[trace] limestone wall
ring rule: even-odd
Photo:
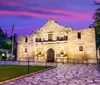
[[[69,44],[69,48],[72,47],[72,49],[69,49],[69,54],[71,55],[68,55],[72,57],[73,55],[73,57],[82,58],[87,57],[92,59],[96,59],[96,52],[95,37],[95,32],[94,28],[87,28],[89,29],[77,30],[72,30],[74,31],[70,34],[71,36],[70,37]],[[80,32],[81,32],[82,36],[81,34],[81,39],[78,39],[77,37],[77,33]],[[79,46],[83,46],[83,51],[79,51]]]
[[[28,59],[36,61],[41,61],[45,62],[47,58],[47,50],[51,48],[54,50],[54,54],[55,62],[57,58],[58,60],[56,61],[61,62],[62,62],[62,57],[64,60],[64,62],[67,62],[67,58],[94,58],[95,60],[96,56],[96,52],[95,39],[95,32],[94,28],[89,28],[81,30],[73,30],[71,29],[73,28],[69,27],[62,26],[58,24],[52,20],[50,21],[49,21],[41,28],[32,33],[32,35],[20,36],[19,35],[18,44],[18,59],[20,58],[22,60],[26,60]],[[68,36],[68,40],[57,40],[57,37],[65,37],[63,36]],[[48,41],[48,34],[52,34],[53,35],[53,39],[52,41]],[[77,33],[80,32],[81,34],[81,39],[78,39],[77,37]],[[36,38],[41,38],[41,42],[36,42]],[[83,51],[79,51],[79,46],[83,46]],[[64,57],[60,56],[61,52],[65,53],[64,54]],[[25,38],[27,37],[28,38],[28,42],[25,42]],[[89,60],[87,61],[90,62],[95,62],[97,61]],[[39,53],[41,53],[41,56],[38,56]],[[25,52],[25,50],[27,47],[27,52]]]

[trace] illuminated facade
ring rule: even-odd
[[[96,59],[96,53],[95,36],[95,32],[94,28],[90,28],[79,30],[74,30],[70,27],[62,26],[57,23],[53,20],[49,20],[43,27],[33,32],[31,35],[19,36],[18,41],[18,59],[23,60],[31,59],[30,60],[45,62],[45,61],[50,62],[56,62],[54,61],[61,62],[67,62],[69,58],[81,58],[83,63],[86,62],[84,59],[88,58],[88,62],[97,62],[94,60],[90,60],[92,59]]]

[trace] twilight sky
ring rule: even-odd
[[[8,31],[9,35],[11,33],[11,29],[14,23],[14,32],[18,35],[31,34],[32,31],[37,29],[43,26],[49,19],[53,19],[57,22],[62,25],[69,26],[70,26],[74,29],[79,29],[88,28],[89,25],[93,23],[93,21],[94,21],[92,17],[94,12],[95,12],[96,6],[94,4],[94,0],[0,0],[0,25],[3,29]],[[97,1],[100,1],[100,0],[95,0]]]

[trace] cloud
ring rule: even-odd
[[[93,13],[95,8],[94,9],[93,4],[92,6],[94,0],[0,0],[0,12],[1,26],[3,25],[5,27],[9,28],[8,30],[10,33],[9,27],[14,23],[16,28],[17,33],[21,34],[25,33],[23,31],[27,32],[26,35],[31,30],[33,29],[40,28],[38,27],[33,28],[36,26],[36,25],[41,27],[45,22],[48,19],[53,19],[57,21],[58,22],[59,20],[59,24],[66,25],[68,23],[70,23],[69,26],[72,26],[76,28],[81,27],[88,26],[92,20]],[[24,30],[25,28],[26,30],[28,29],[26,28],[31,29],[27,31]],[[84,20],[84,24],[83,26],[83,22]],[[33,27],[29,27],[32,26],[34,26]]]
[[[57,13],[71,16],[75,18],[75,17],[79,18],[78,17],[80,18],[84,16],[88,18],[89,19],[90,18],[91,19],[92,18],[91,14],[93,13],[89,12],[91,13],[87,12],[88,13],[73,11],[75,10],[68,10],[56,9],[52,9],[40,8],[33,8],[35,9],[49,12]]]
[[[5,4],[10,6],[21,5],[21,1],[19,0],[0,0],[0,4]]]
[[[31,12],[25,11],[13,11],[1,10],[0,13],[1,15],[5,15],[3,14],[8,15],[15,15],[19,16],[19,15],[23,16],[34,17],[40,18],[51,19],[57,19],[65,21],[69,21],[72,20],[70,21],[75,20],[92,20],[92,14],[90,13],[85,13],[72,11],[66,10],[57,9],[53,9],[39,8],[35,8],[35,10],[38,10],[33,12],[29,11]]]
[[[31,1],[25,0],[0,0],[0,10],[1,10],[0,14],[4,14],[7,13],[9,15],[21,15],[21,17],[35,17],[48,19],[52,18],[54,19],[58,19],[66,21],[65,19],[72,20],[78,19],[79,20],[91,20],[93,15],[94,14],[89,13],[89,11],[87,12],[80,12],[83,10],[79,10],[80,9],[83,7],[78,7],[78,9],[78,11],[74,10],[74,8],[77,8],[77,6],[73,3],[77,3],[80,6],[82,2],[86,2],[85,1],[75,0],[77,1],[70,0],[70,1],[64,0],[62,3],[62,0],[42,0],[44,1],[38,0],[29,0]],[[87,0],[88,4],[91,0]],[[71,8],[68,7],[70,6]],[[88,6],[83,6],[86,7]],[[67,3],[65,2],[67,1]],[[85,17],[87,18],[84,18]]]
[[[95,0],[96,2],[100,2],[100,0]]]
[[[46,5],[47,0],[46,2],[46,0],[42,1],[38,0],[34,1],[36,0],[32,1],[34,0],[26,1],[28,0],[0,0],[0,14],[2,15],[6,15],[10,16],[8,15],[20,16],[21,19],[21,17],[24,18],[22,17],[27,18],[32,18],[36,17],[37,18],[52,19],[57,19],[55,20],[59,19],[57,20],[68,21],[83,20],[92,20],[93,13],[89,12],[90,11],[86,12],[82,12],[82,9],[81,11],[79,10],[77,11],[71,8],[71,9],[65,6],[64,4],[64,6],[61,4],[64,3],[65,0],[62,3],[61,2],[61,0],[57,0],[59,1],[56,3],[61,3],[60,5],[62,5],[58,7],[58,5],[54,3],[56,2],[52,0],[48,0],[48,2]],[[73,3],[72,0],[67,3],[67,4],[69,3]],[[76,2],[78,1],[80,0],[76,0]],[[54,2],[51,4],[49,3]],[[88,0],[89,3],[90,0]],[[47,5],[48,4],[48,7]]]
[[[60,0],[0,0],[0,5],[0,9],[4,10],[5,9],[11,9],[11,11],[14,7],[16,11],[17,10],[20,10],[18,11],[22,10],[31,11],[30,9],[33,7],[36,8],[34,7],[38,8],[36,7],[44,8],[59,9],[65,9],[63,10],[67,9],[71,9],[83,11],[81,10],[88,10],[86,11],[91,10],[92,10],[93,7],[91,7],[91,4],[93,4],[93,0],[85,0],[87,1],[83,0],[62,0],[64,1]],[[3,7],[2,9],[1,7],[2,5]]]

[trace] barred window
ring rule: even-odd
[[[57,40],[59,40],[59,36],[57,36]]]
[[[25,48],[25,53],[27,53],[27,48]]]
[[[41,42],[41,38],[36,38],[35,41],[37,42]]]
[[[63,38],[63,37],[61,37],[60,39],[62,42]]]
[[[53,40],[53,34],[48,34],[48,40],[51,41]]]
[[[38,38],[36,38],[35,41],[38,42]]]
[[[64,36],[64,40],[68,40],[68,36]]]
[[[28,42],[28,38],[26,36],[25,41],[26,42]]]
[[[45,38],[43,38],[43,41],[45,41]]]
[[[81,39],[81,32],[77,33],[77,38],[80,39]]]
[[[83,46],[79,46],[79,51],[83,51]]]
[[[41,38],[39,38],[39,42],[41,42]]]

